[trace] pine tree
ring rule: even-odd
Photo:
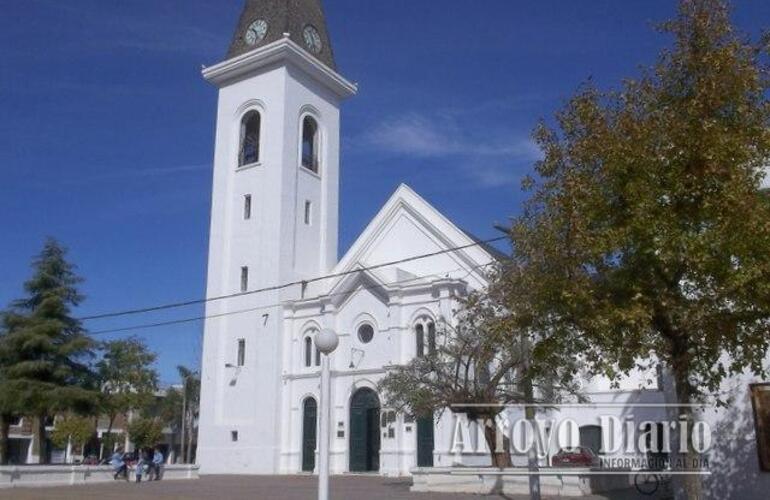
[[[88,364],[93,354],[94,343],[86,334],[80,322],[71,316],[71,308],[78,306],[83,299],[76,286],[82,281],[74,272],[74,266],[66,261],[66,250],[55,240],[48,238],[41,253],[33,262],[33,276],[23,285],[27,296],[14,302],[2,318],[3,334],[0,340],[0,401],[12,399],[14,413],[36,417],[40,463],[46,463],[48,458],[45,429],[46,420],[59,412],[67,411],[82,412],[90,411],[96,403],[98,394],[94,389],[94,378]]]

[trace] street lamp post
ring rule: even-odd
[[[333,330],[325,329],[317,333],[315,341],[316,346],[322,354],[320,398],[320,415],[319,474],[318,500],[329,500],[329,460],[330,448],[331,392],[330,367],[329,355],[337,348],[339,341],[337,334]]]

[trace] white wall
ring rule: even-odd
[[[240,293],[241,266],[249,267],[249,291],[325,274],[336,261],[339,152],[339,99],[316,84],[307,74],[279,61],[222,86],[219,93],[212,202],[207,297]],[[204,333],[199,461],[205,473],[272,473],[278,470],[281,419],[280,415],[282,358],[284,327],[280,301],[297,296],[298,290],[261,293],[207,303],[206,316],[248,310],[252,311],[206,320]],[[237,168],[241,117],[252,108],[262,113],[260,163],[244,168]],[[319,120],[321,128],[321,170],[317,176],[300,168],[301,117],[309,111]],[[236,364],[238,339],[246,339],[246,362],[243,368],[227,368],[226,364]],[[313,201],[313,224],[304,226],[304,200]],[[243,219],[243,199],[246,194],[252,195],[252,216],[248,221]],[[237,443],[232,440],[232,431],[239,433]]]

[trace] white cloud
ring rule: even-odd
[[[384,122],[365,135],[365,143],[387,152],[409,156],[424,157],[439,157],[456,153],[459,147],[453,140],[456,131],[446,129],[442,130],[433,122],[419,115],[413,114],[404,116]]]
[[[448,159],[450,163],[480,186],[487,187],[498,187],[515,183],[520,179],[522,169],[527,168],[540,157],[539,149],[529,138],[514,134],[502,134],[498,131],[485,133],[470,126],[462,127],[460,121],[447,112],[431,117],[415,113],[411,113],[386,120],[365,134],[360,142],[363,148],[374,150],[384,154],[421,159]]]

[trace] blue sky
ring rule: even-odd
[[[200,67],[221,61],[235,28],[243,0],[2,0],[3,15],[0,19],[0,173],[0,307],[20,295],[31,256],[38,252],[46,234],[66,244],[85,279],[82,315],[197,298],[204,295],[216,91],[200,78]],[[339,70],[361,86],[359,95],[343,106],[340,248],[344,252],[400,182],[408,183],[455,222],[483,237],[495,235],[491,225],[518,213],[523,199],[518,184],[539,154],[529,138],[536,121],[549,118],[589,76],[599,87],[611,87],[652,61],[669,40],[652,29],[653,24],[674,14],[674,0],[623,1],[513,0],[325,0],[325,5]],[[197,365],[201,346],[200,323],[135,332],[157,350],[162,381],[174,382],[176,364]],[[734,3],[734,20],[741,29],[754,35],[770,23],[770,2],[743,0]],[[192,307],[167,313],[89,322],[92,331],[201,315],[200,308]]]

